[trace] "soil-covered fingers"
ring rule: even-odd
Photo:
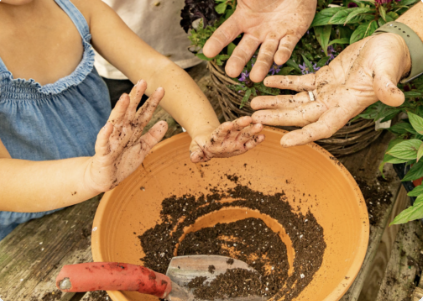
[[[211,145],[218,145],[222,144],[225,139],[229,136],[231,132],[234,128],[234,123],[232,122],[226,122],[222,124],[217,128],[217,129],[213,131],[210,141]]]
[[[306,74],[308,75],[296,76],[270,76],[265,79],[264,84],[268,87],[298,91],[298,92],[305,91],[310,91],[315,90],[316,86],[316,74]]]
[[[249,34],[245,34],[241,41],[238,45],[234,50],[231,56],[227,62],[225,70],[227,74],[231,77],[235,77],[239,76],[247,63],[252,57],[259,46],[261,42],[257,38]]]
[[[220,26],[213,34],[206,43],[203,48],[203,52],[206,57],[212,58],[218,55],[222,50],[225,47],[235,39],[242,32],[236,20],[236,15],[233,15]]]
[[[164,121],[159,121],[161,122],[156,123],[150,130],[139,139],[140,147],[140,152],[143,152],[145,156],[154,146],[162,140],[166,133],[168,128],[168,124]]]
[[[163,97],[164,97],[165,93],[164,89],[160,86],[149,98],[145,103],[137,112],[134,121],[134,125],[143,129],[148,123],[151,119],[155,111]]]
[[[290,95],[268,96],[260,96],[253,99],[251,103],[252,110],[275,109],[292,109],[310,102],[310,95],[306,92],[302,92],[295,95]]]
[[[252,115],[254,122],[268,125],[279,126],[304,126],[313,122],[317,121],[322,114],[327,110],[326,106],[316,101],[317,102],[311,102],[305,105],[302,105],[294,109],[288,110],[264,110],[256,112]]]
[[[239,135],[237,141],[241,143],[245,144],[251,141],[252,140],[254,141],[257,137],[256,135],[262,131],[263,129],[263,125],[259,123],[255,124],[253,124],[243,129]]]
[[[286,35],[285,37],[281,39],[278,49],[275,55],[274,60],[277,65],[282,65],[286,63],[291,56],[292,52],[299,40],[299,38],[293,35]]]
[[[268,74],[270,69],[273,64],[274,60],[274,56],[277,49],[279,42],[275,34],[269,36],[261,46],[257,59],[253,68],[250,74],[250,79],[254,82],[259,82],[263,81]]]
[[[264,141],[265,137],[265,135],[261,134],[262,135],[257,135],[252,137],[245,145],[245,149],[248,150],[249,150],[255,147],[259,144]]]
[[[335,133],[341,128],[353,117],[349,110],[341,106],[332,108],[323,114],[319,119],[319,120],[306,126],[301,129],[290,132],[284,135],[281,140],[281,145],[284,147],[289,147],[299,145],[303,145],[317,140],[331,137]]]
[[[112,111],[109,117],[108,122],[112,124],[115,128],[119,128],[122,126],[121,123],[123,120],[125,116],[130,103],[130,99],[128,95],[127,94],[123,94],[118,101],[116,105]]]
[[[97,136],[97,138],[95,146],[95,150],[96,154],[100,156],[104,156],[108,155],[111,151],[110,142],[109,144],[109,139],[113,131],[113,125],[109,122],[107,122],[105,126],[101,129]]]
[[[143,95],[145,92],[147,88],[147,84],[145,80],[140,80],[132,89],[129,95],[130,98],[130,102],[126,115],[127,120],[131,121],[134,117],[135,116],[138,105],[141,100]]]

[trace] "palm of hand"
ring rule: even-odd
[[[92,160],[87,174],[89,183],[99,191],[106,191],[112,189],[138,168],[152,147],[162,139],[167,130],[167,126],[166,122],[159,122],[155,125],[144,135],[142,135],[144,128],[150,120],[157,106],[164,95],[163,89],[158,89],[141,109],[136,110],[138,104],[147,87],[146,82],[142,81],[131,91],[130,96],[124,94],[118,102],[115,108],[112,112],[106,125],[100,132],[97,138],[96,147],[96,153]]]
[[[256,112],[252,118],[257,122],[261,121],[265,124],[292,126],[304,126],[301,130],[294,131],[284,136],[281,141],[281,145],[288,146],[298,145],[329,137],[342,127],[352,118],[379,99],[389,105],[398,106],[404,101],[404,94],[395,86],[409,68],[409,53],[404,41],[398,36],[391,34],[385,34],[377,36],[373,36],[352,45],[346,49],[328,66],[321,69],[315,74],[310,74],[302,76],[271,77],[266,80],[266,85],[283,89],[290,89],[298,91],[311,91],[317,101],[311,101],[308,92],[302,92],[294,96],[260,97],[253,100],[252,105],[253,109],[274,109]]]
[[[261,43],[262,45],[256,63],[252,70],[250,77],[253,81],[258,82],[262,81],[267,74],[274,61],[279,65],[284,64],[289,58],[295,46],[304,33],[305,33],[313,20],[316,8],[316,1],[312,0],[300,0],[296,1],[284,0],[265,0],[261,1],[253,0],[239,0],[237,6],[235,13],[217,30],[209,40],[204,47],[204,54],[209,57],[214,57],[227,45],[243,32],[244,34],[243,38],[234,51],[226,66],[226,71],[229,76],[236,77],[241,73],[244,67],[254,54]]]
[[[264,135],[257,135],[263,128],[261,124],[251,124],[253,118],[249,117],[243,117],[231,122],[226,122],[221,125],[210,135],[199,136],[194,138],[191,145],[191,159],[193,163],[206,162],[213,158],[226,158],[242,154],[253,148],[264,140]]]

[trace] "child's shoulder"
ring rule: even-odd
[[[78,10],[83,14],[89,25],[93,16],[94,16],[102,10],[106,4],[100,0],[68,0],[73,3]]]

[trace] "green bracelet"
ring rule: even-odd
[[[408,77],[402,80],[401,79],[401,83],[405,83],[409,82],[414,79],[423,74],[423,43],[419,36],[409,27],[402,23],[396,21],[387,23],[375,31],[374,35],[375,34],[388,33],[392,33],[400,35],[403,38],[409,49],[412,64],[411,71]]]

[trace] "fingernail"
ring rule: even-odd
[[[157,92],[161,92],[163,89],[163,87],[159,87],[156,89]]]
[[[143,81],[141,78],[137,83],[136,86],[139,86]]]

